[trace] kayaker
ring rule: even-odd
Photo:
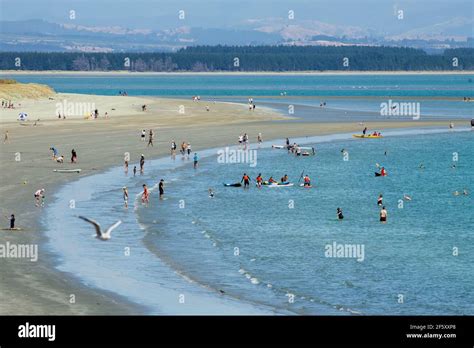
[[[244,188],[248,188],[250,183],[250,179],[248,175],[245,173],[244,173],[242,178],[241,180],[241,184],[243,181],[244,185]]]
[[[274,180],[272,176],[268,179],[268,183],[270,184],[275,183],[277,182]]]
[[[281,179],[281,183],[284,183],[288,182],[288,176],[285,174]]]
[[[380,174],[382,176],[387,176],[387,173],[384,167],[381,167]]]

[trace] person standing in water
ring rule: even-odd
[[[34,195],[35,199],[35,203],[36,207],[43,206],[44,206],[44,202],[45,194],[44,196],[45,190],[46,189],[40,189],[36,191]]]
[[[143,189],[142,198],[142,203],[147,204],[149,203],[149,192],[147,187],[146,184],[144,184],[142,185]]]
[[[197,153],[194,153],[193,161],[194,163],[194,169],[197,169],[198,165],[198,157]]]
[[[383,196],[384,195],[380,194],[377,200],[377,205],[379,206],[383,206]]]
[[[340,220],[344,219],[343,213],[341,208],[338,207],[337,210],[337,216],[338,220]]]
[[[261,144],[263,142],[262,135],[261,133],[258,133],[257,140],[258,144]]]
[[[261,173],[259,173],[256,179],[256,183],[258,188],[261,188],[263,180],[262,175],[261,177]]]
[[[174,140],[172,140],[171,145],[171,155],[174,156],[176,155],[177,144],[176,143]]]
[[[138,167],[134,166],[133,171],[134,178],[136,176],[137,168]]]
[[[145,159],[144,155],[142,153],[140,160],[140,173],[142,174],[144,173],[144,169]]]
[[[385,206],[383,206],[380,212],[380,222],[385,223],[386,223],[388,215],[387,211]]]
[[[244,185],[244,188],[249,188],[250,180],[249,176],[245,173],[244,173],[242,178],[241,180],[241,184],[243,181]]]
[[[127,187],[124,186],[123,189],[123,193],[124,207],[127,208],[128,208],[128,200],[129,196]]]
[[[163,199],[164,191],[164,179],[161,179],[159,183],[159,198],[162,199]]]
[[[150,129],[149,133],[149,137],[147,147],[151,145],[153,148],[153,142],[154,134],[152,129]]]
[[[124,163],[124,170],[125,174],[128,174],[129,163],[128,160],[125,160]]]

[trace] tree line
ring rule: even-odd
[[[0,52],[0,70],[38,70],[97,71],[127,70],[141,72],[204,71],[301,71],[352,70],[361,71],[434,70],[474,70],[474,49],[470,48],[447,49],[441,54],[427,54],[424,50],[412,48],[391,47],[346,46],[338,47],[306,46],[195,46],[181,49],[172,53],[104,53],[58,52]]]

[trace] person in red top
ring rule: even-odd
[[[244,188],[248,188],[249,186],[250,180],[249,176],[245,173],[244,172],[241,182],[245,183],[244,184]]]
[[[311,186],[311,181],[309,176],[307,175],[305,175],[304,180],[304,186],[309,186],[307,187]]]
[[[263,179],[262,178],[261,173],[259,173],[256,179],[257,187],[259,187],[260,188],[262,184]]]
[[[381,176],[387,176],[387,173],[384,167],[382,167],[380,173]]]
[[[146,184],[143,184],[142,202],[147,204],[148,202],[149,204],[149,192],[147,187]]]

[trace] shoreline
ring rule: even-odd
[[[171,72],[138,72],[125,70],[121,71],[72,71],[50,70],[37,71],[35,70],[2,70],[3,75],[71,75],[75,76],[79,75],[90,76],[118,76],[131,75],[135,76],[174,75],[202,75],[236,75],[273,75],[277,76],[308,75],[391,75],[465,75],[474,74],[474,70],[433,71],[429,70],[413,71],[407,71],[403,70],[397,71],[341,71],[337,70],[333,71],[287,71],[283,72],[263,71],[226,71],[204,72],[179,71]]]
[[[12,144],[2,145],[1,157],[2,163],[2,196],[10,198],[2,201],[1,210],[3,216],[13,212],[17,217],[17,225],[23,228],[23,232],[5,232],[0,235],[0,240],[8,240],[14,243],[38,243],[46,238],[38,223],[41,217],[41,208],[35,208],[32,199],[32,193],[39,187],[46,187],[48,197],[63,184],[92,174],[101,172],[123,163],[123,153],[129,151],[135,159],[141,152],[149,159],[161,157],[169,153],[169,142],[173,139],[178,142],[183,139],[191,142],[196,150],[214,147],[220,144],[227,144],[240,132],[244,130],[253,137],[262,130],[264,139],[270,139],[360,131],[360,125],[355,122],[343,123],[282,124],[271,121],[280,118],[279,114],[264,112],[249,115],[245,106],[239,108],[218,102],[216,108],[220,117],[216,118],[214,112],[208,113],[189,101],[193,108],[181,119],[169,110],[176,106],[176,99],[157,99],[160,109],[145,114],[135,110],[122,116],[109,119],[99,119],[95,121],[76,119],[43,121],[41,127],[21,127],[17,121],[8,123]],[[0,292],[3,297],[11,300],[0,303],[0,314],[56,315],[65,314],[88,315],[107,314],[112,315],[141,313],[141,307],[129,304],[121,297],[111,296],[110,292],[92,289],[50,266],[49,254],[40,250],[41,259],[35,264],[19,261],[4,262],[0,271],[0,276],[10,281],[0,284]],[[51,161],[48,150],[53,145],[67,152],[74,147],[80,152],[78,165],[62,164],[64,168],[82,167],[82,174],[51,174],[58,164]],[[394,122],[366,121],[367,125],[374,129],[425,127],[437,126],[448,127],[445,121],[416,122],[399,120]],[[158,136],[154,148],[146,148],[144,143],[139,141],[139,131],[144,128],[158,130]],[[69,303],[69,294],[75,294],[78,300],[75,304]],[[22,153],[22,161],[14,161],[15,152]],[[465,121],[454,121],[455,125],[467,125]],[[121,101],[128,99],[121,97],[109,97]]]
[[[183,281],[187,282],[190,290],[194,287],[202,290],[197,293],[201,300],[206,301],[210,295],[212,301],[207,305],[212,308],[211,312],[218,310],[238,311],[240,306],[251,311],[238,314],[251,315],[258,314],[262,315],[299,314],[282,308],[274,307],[270,307],[266,304],[256,302],[231,295],[225,295],[219,296],[219,289],[207,284],[202,283],[192,275],[174,268],[170,263],[165,261],[159,254],[159,250],[154,253],[149,247],[144,246],[146,250],[157,258],[160,262],[164,264],[170,274],[174,273],[181,277]],[[452,132],[467,132],[471,131],[468,127],[461,129],[452,130],[441,128],[433,128],[404,128],[389,130],[388,133],[381,129],[386,137],[397,137],[411,135],[427,135],[442,134]],[[331,133],[333,134],[309,136],[302,138],[295,138],[291,139],[299,144],[318,144],[330,142],[335,142],[348,141],[352,139],[352,133]],[[178,309],[180,305],[177,304],[173,307],[166,303],[162,303],[163,307],[170,309],[174,307],[175,312],[159,313],[156,309],[152,310],[152,305],[141,304],[153,314],[169,314],[173,315],[180,314],[196,314],[194,308],[189,312],[181,313]],[[134,301],[132,295],[127,295],[123,292],[118,293],[109,288],[93,287],[94,290],[105,291],[109,292],[118,297],[123,298],[132,303],[138,304],[136,294]],[[209,148],[205,149],[199,149],[201,159],[217,156],[216,151],[219,148]],[[153,159],[148,163],[156,170],[157,165],[170,162],[169,155]],[[90,175],[84,178],[99,177],[109,172],[121,172],[121,166],[110,168],[105,168],[100,173]],[[59,186],[54,194],[57,200],[59,200],[58,195],[61,191],[67,190],[68,186],[72,186],[81,178],[75,181],[64,183],[60,188]],[[184,166],[189,165],[189,161],[183,162],[177,162],[173,161],[170,168],[164,170],[178,170]],[[258,147],[264,149],[271,149],[272,145],[283,139],[271,139],[263,143]],[[86,278],[78,276],[72,276],[82,283],[94,283],[93,278]],[[228,144],[222,145],[232,149],[238,147],[235,145]],[[216,313],[220,315],[231,315],[236,313],[222,312]],[[58,250],[55,250],[56,256],[63,259],[65,255],[60,255]],[[150,192],[156,191],[156,184],[151,186]],[[137,220],[137,230],[144,229]],[[139,198],[135,197],[133,203],[138,203]],[[250,149],[256,148],[255,144],[251,144]],[[55,269],[59,270],[58,262],[56,262]],[[94,181],[100,185],[101,179]],[[137,215],[134,209],[133,213],[136,219]],[[206,313],[198,312],[197,314],[201,315]],[[191,290],[194,295],[197,292]]]

